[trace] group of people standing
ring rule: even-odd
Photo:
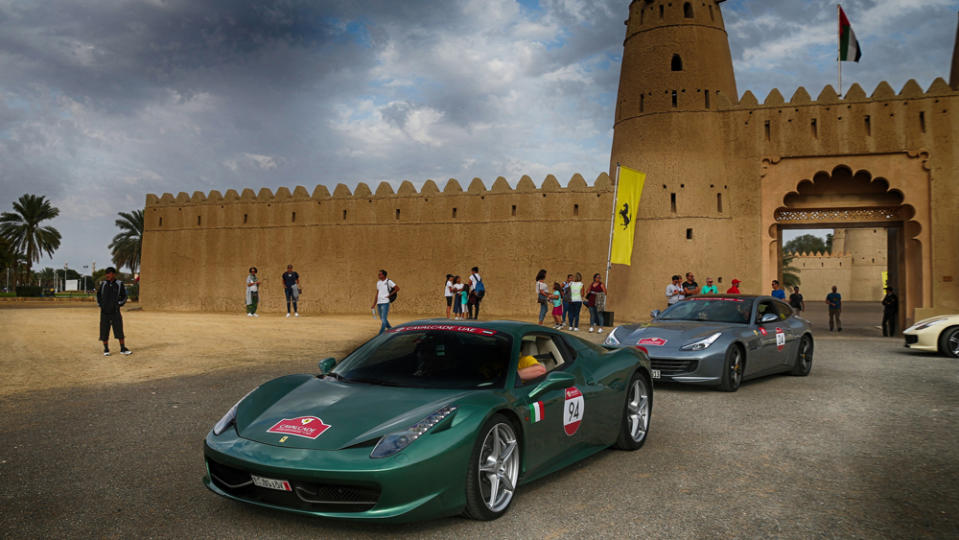
[[[564,282],[553,282],[551,287],[546,283],[547,272],[544,268],[536,274],[536,298],[539,308],[538,324],[543,325],[547,312],[551,312],[554,322],[554,328],[559,329],[567,328],[571,331],[579,331],[580,314],[583,304],[587,306],[590,316],[589,332],[602,333],[604,324],[603,317],[607,291],[599,273],[594,274],[592,282],[588,286],[583,283],[581,273],[568,274]]]
[[[286,298],[287,312],[286,317],[291,317],[291,304],[293,309],[292,313],[294,317],[299,317],[298,310],[298,300],[302,290],[300,286],[298,273],[293,270],[293,265],[289,264],[286,271],[282,274],[281,278],[284,288],[284,293]],[[263,284],[263,280],[258,277],[258,270],[255,266],[251,266],[246,281],[246,309],[248,317],[258,317],[257,311],[259,302],[259,288]]]
[[[485,295],[486,289],[478,268],[474,265],[471,269],[467,284],[459,275],[447,274],[444,295],[446,302],[446,317],[450,319],[451,313],[454,320],[477,319],[479,314],[481,302]]]
[[[706,285],[700,286],[695,280],[695,275],[691,272],[686,272],[684,281],[680,275],[672,275],[671,282],[666,288],[665,295],[667,299],[667,307],[671,306],[688,297],[699,294],[704,295],[715,294],[719,294],[718,288],[711,277],[706,277]],[[732,286],[727,289],[726,294],[740,294],[739,286],[743,281],[734,278],[731,283]]]

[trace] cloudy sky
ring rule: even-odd
[[[297,186],[391,182],[483,178],[489,186],[501,174],[514,184],[525,173],[538,182],[552,172],[563,184],[577,171],[590,181],[607,168],[628,0],[109,0],[0,0],[0,210],[10,210],[12,201],[24,193],[45,194],[62,212],[53,223],[64,235],[60,251],[39,265],[106,266],[117,212],[142,208],[147,193]],[[761,100],[774,85],[787,97],[801,84],[815,97],[825,84],[836,84],[836,12],[834,0],[729,0],[723,4],[740,93],[750,90]],[[848,0],[843,3],[864,52],[860,64],[844,63],[844,85],[858,80],[868,93],[883,79],[898,90],[912,77],[926,89],[938,75],[948,79],[959,0]]]

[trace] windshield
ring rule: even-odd
[[[511,337],[493,330],[449,325],[428,325],[396,328],[380,335],[352,353],[337,365],[333,372],[346,381],[400,387],[456,389],[501,388],[505,385],[511,349]]]
[[[683,320],[730,323],[748,323],[751,304],[739,298],[695,298],[689,300],[678,302],[660,314],[657,320]]]

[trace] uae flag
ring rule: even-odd
[[[839,33],[840,55],[840,61],[851,61],[858,62],[861,57],[861,51],[858,40],[844,11],[840,5],[839,10]]]

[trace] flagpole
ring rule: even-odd
[[[838,76],[839,98],[842,99],[843,91],[842,93],[841,55],[841,36],[842,32],[841,23],[841,5],[837,3],[837,26],[839,31],[837,33],[837,56]]]
[[[620,173],[620,163],[617,162],[614,184],[614,188],[613,190],[614,194],[611,215],[611,220],[609,238],[609,242],[607,258],[606,273],[604,282],[608,289],[609,273],[611,266],[611,250],[614,232],[615,214],[617,204],[618,188],[618,184]]]

